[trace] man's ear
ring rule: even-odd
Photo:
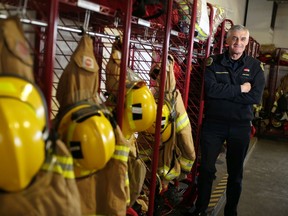
[[[245,46],[247,46],[249,42],[250,38],[248,37],[246,41]]]
[[[250,35],[248,31],[247,33],[247,40],[245,46],[248,45],[248,44],[250,40]]]

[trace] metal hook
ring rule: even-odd
[[[83,28],[84,32],[87,32],[89,28],[89,24],[90,16],[91,12],[90,14],[90,10],[86,10],[85,17],[83,25]]]
[[[115,15],[114,22],[115,23],[113,23],[116,28],[118,27],[120,20],[120,18],[116,16]]]
[[[152,34],[152,39],[151,40],[153,44],[156,40],[157,32],[155,29]]]
[[[28,0],[19,0],[19,5],[17,11],[18,14],[24,17],[26,15],[27,11],[26,9],[27,9]]]
[[[116,10],[114,16],[114,22],[113,23],[116,28],[118,28],[120,21],[121,23],[120,15],[121,11],[120,10]]]
[[[148,27],[145,27],[144,34],[144,40],[147,40],[148,34],[149,34]]]

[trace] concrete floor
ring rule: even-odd
[[[288,140],[278,140],[258,139],[256,143],[247,156],[244,172],[243,187],[242,193],[238,209],[238,216],[288,216]],[[214,216],[223,216],[223,207],[225,203],[225,196],[218,202],[218,211],[214,211]]]
[[[250,143],[249,149],[246,158],[244,168],[244,175],[242,192],[239,205],[238,206],[238,216],[288,216],[288,139],[284,140],[261,139],[253,138]],[[226,154],[225,151],[219,155],[216,164],[217,171],[215,180],[213,183],[213,188],[208,211],[210,216],[224,216],[224,212],[223,209],[226,201],[225,194],[227,181],[226,162],[225,158]],[[175,216],[186,216],[191,215],[192,209],[180,209],[175,209],[168,214],[164,215]]]

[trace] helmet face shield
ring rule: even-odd
[[[109,120],[98,106],[94,106],[89,104],[81,104],[83,105],[78,105],[69,110],[61,119],[58,128],[58,132],[62,140],[68,147],[74,159],[74,164],[77,169],[82,168],[83,170],[87,170],[93,172],[103,168],[110,159],[115,151],[115,147],[116,141],[113,127]]]
[[[0,157],[1,163],[0,170],[1,174],[0,179],[0,188],[6,191],[18,191],[23,189],[28,186],[41,167],[45,159],[45,142],[48,137],[48,129],[47,125],[48,121],[46,104],[43,96],[40,90],[33,84],[21,78],[12,76],[0,76],[0,116],[1,120],[0,129]]]

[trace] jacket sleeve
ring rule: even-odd
[[[205,92],[207,97],[219,99],[232,99],[241,94],[241,90],[240,85],[235,85],[228,83],[222,83],[217,81],[215,73],[216,69],[215,64],[214,62],[211,66],[207,66],[206,69],[204,76],[205,88]]]
[[[247,93],[242,93],[231,100],[234,102],[242,104],[248,104],[252,105],[254,104],[258,104],[261,102],[262,96],[264,90],[265,84],[265,78],[264,73],[260,66],[260,64],[258,68],[258,69],[251,83],[251,90]]]

